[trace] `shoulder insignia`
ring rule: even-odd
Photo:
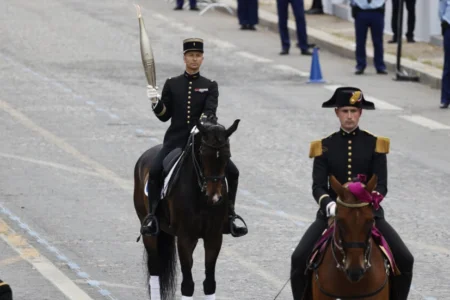
[[[322,140],[317,140],[312,142],[311,141],[310,148],[309,157],[311,158],[322,155],[323,152],[322,147]]]
[[[390,139],[386,137],[377,137],[376,142],[375,152],[379,153],[383,153],[385,154],[389,153],[390,141]]]

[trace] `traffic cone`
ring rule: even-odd
[[[326,83],[323,79],[320,64],[318,50],[320,49],[316,46],[313,50],[311,68],[310,73],[310,77],[308,83]]]

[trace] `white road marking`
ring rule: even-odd
[[[102,286],[118,288],[125,289],[131,289],[147,291],[147,288],[145,287],[138,287],[124,284],[105,282],[107,281],[99,281],[98,283],[102,285]],[[86,280],[81,279],[77,279],[73,281],[79,284],[87,284],[86,281]]]
[[[52,162],[45,161],[14,155],[3,153],[0,152],[0,157],[10,158],[23,161],[54,168],[63,170],[74,173],[87,175],[97,177],[102,177],[99,173],[86,170],[79,168],[72,167]]]
[[[374,103],[376,109],[387,110],[403,110],[402,108],[391,104],[385,101],[364,94],[365,99]],[[325,85],[324,88],[334,92],[337,88],[342,87],[342,85]]]
[[[450,126],[440,123],[422,116],[418,115],[406,115],[402,116],[399,116],[402,118],[413,123],[417,124],[430,129],[435,130],[449,130]]]
[[[278,70],[284,71],[290,73],[296,74],[303,77],[309,77],[310,73],[301,71],[297,69],[287,65],[273,65],[272,67]]]
[[[41,254],[33,247],[29,244],[27,240],[12,230],[4,221],[0,219],[0,238],[3,240],[16,252],[25,260],[27,261],[66,296],[68,299],[75,300],[94,300],[88,295],[74,283],[52,263],[46,257]]]
[[[212,44],[222,49],[233,49],[237,47],[233,44],[229,42],[222,40],[214,38],[209,38],[208,41],[209,44]]]
[[[122,188],[126,190],[132,190],[132,181],[123,179],[119,177],[113,172],[94,160],[81,153],[76,149],[62,139],[56,136],[52,133],[33,122],[33,121],[23,114],[15,109],[4,101],[0,100],[0,109],[3,110],[9,114],[23,125],[31,130],[36,132],[43,137],[52,144],[56,145],[58,147],[87,165],[92,167],[98,173],[105,178],[107,178],[115,183]]]
[[[245,58],[252,60],[256,62],[260,62],[265,63],[273,62],[273,60],[262,57],[245,51],[239,51],[235,53]]]

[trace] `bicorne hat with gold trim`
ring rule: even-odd
[[[357,88],[351,87],[338,87],[335,91],[332,97],[327,101],[322,104],[322,108],[328,108],[333,107],[337,108],[347,106],[351,106],[364,109],[372,110],[376,109],[374,103],[369,101],[365,100],[364,96],[361,90]]]
[[[199,38],[188,38],[183,41],[183,53],[186,53],[190,51],[198,51],[203,53],[204,52],[203,47],[204,46],[203,39]]]

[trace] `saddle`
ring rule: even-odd
[[[310,256],[308,260],[308,265],[305,273],[318,268],[322,262],[325,253],[328,247],[333,240],[334,222],[327,227],[322,234],[320,239],[316,243]],[[384,257],[389,263],[391,274],[397,275],[401,274],[395,262],[393,254],[387,242],[379,230],[373,225],[372,232],[372,238],[375,243],[380,249],[384,256]]]
[[[162,175],[163,181],[163,185],[160,196],[160,199],[163,199],[171,192],[172,188],[177,181],[179,177],[180,171],[185,161],[185,159],[189,154],[191,144],[196,132],[192,131],[185,148],[176,148],[169,152],[169,153],[163,160],[163,170]],[[145,185],[144,190],[146,196],[148,196],[148,176],[147,176]]]

